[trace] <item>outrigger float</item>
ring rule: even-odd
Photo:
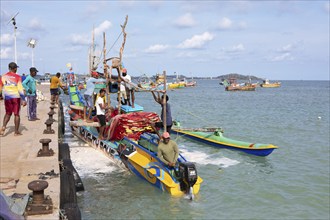
[[[198,129],[190,128],[181,128],[180,126],[176,126],[172,128],[172,132],[183,137],[191,139],[195,141],[199,142],[216,147],[220,148],[224,148],[241,151],[245,153],[254,155],[259,156],[267,156],[273,152],[273,150],[278,148],[277,146],[270,144],[264,144],[252,143],[241,141],[231,139],[223,136],[223,130],[220,128],[196,128]]]
[[[69,86],[70,106],[69,112],[71,120],[70,123],[73,133],[91,146],[101,151],[114,160],[120,166],[130,171],[160,189],[169,193],[174,196],[189,195],[192,200],[199,191],[200,186],[203,181],[198,175],[196,167],[194,163],[187,161],[180,153],[177,161],[179,165],[177,168],[170,168],[163,164],[157,156],[157,148],[159,140],[158,135],[150,133],[154,131],[150,124],[160,120],[158,114],[151,112],[143,112],[143,107],[136,104],[133,109],[131,106],[123,105],[118,101],[118,107],[113,111],[111,116],[107,114],[107,124],[103,136],[107,136],[106,140],[102,140],[98,139],[99,133],[98,129],[99,123],[96,119],[93,123],[88,123],[83,120],[86,114],[83,105],[83,99],[76,85]],[[115,57],[108,59],[104,59],[104,65],[109,61],[113,61],[108,75],[108,70],[109,66],[105,65],[104,68],[105,77],[111,82],[111,70],[116,68],[118,73],[117,82],[119,86],[121,80],[119,76],[122,69],[121,63],[122,54],[126,38],[125,27],[128,19],[127,15],[124,25],[121,25],[124,39],[120,52],[120,58]],[[107,89],[107,99],[106,104],[110,105],[111,83],[103,87]],[[121,94],[119,90],[115,92],[118,93],[118,100],[121,100]],[[101,87],[98,85],[93,93],[97,93]],[[104,43],[105,41],[105,33],[104,35]],[[165,78],[166,74],[164,70]]]

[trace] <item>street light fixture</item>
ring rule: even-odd
[[[27,46],[32,48],[32,67],[34,67],[34,54],[33,49],[35,48],[37,41],[36,40],[31,38],[28,42],[28,45]]]
[[[8,25],[11,21],[14,27],[14,58],[16,64],[17,62],[17,54],[16,39],[16,32],[17,28],[16,23],[16,16],[20,13],[18,12],[9,20]]]

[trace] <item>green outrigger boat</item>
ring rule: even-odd
[[[274,149],[278,148],[277,146],[270,144],[266,144],[252,143],[241,141],[231,139],[223,136],[223,130],[220,128],[200,128],[194,129],[182,128],[178,126],[173,127],[171,132],[181,136],[187,138],[206,144],[216,147],[221,148],[225,148],[233,150],[238,150],[250,154],[258,156],[266,156],[272,153]]]

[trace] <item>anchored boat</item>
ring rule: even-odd
[[[96,121],[92,123],[87,123],[83,121],[83,109],[81,101],[81,96],[76,88],[71,86],[69,90],[71,103],[69,112],[72,120],[70,123],[74,134],[93,147],[101,151],[111,158],[117,161],[118,165],[129,170],[133,173],[160,189],[168,192],[174,196],[180,196],[188,193],[191,199],[199,192],[200,186],[203,180],[197,175],[197,170],[194,163],[188,162],[180,153],[178,159],[179,169],[170,168],[163,164],[157,156],[158,136],[148,132],[152,132],[152,128],[149,125],[150,121],[159,121],[159,116],[155,113],[141,112],[143,111],[134,112],[135,108],[142,107],[136,104],[134,109],[130,106],[122,105],[123,114],[116,116],[106,125],[105,132],[109,134],[109,140],[98,140],[99,133],[97,128],[100,124]]]
[[[273,152],[273,150],[277,149],[278,147],[274,145],[270,144],[248,143],[250,142],[239,141],[224,137],[222,129],[216,128],[186,129],[178,127],[173,127],[172,132],[176,134],[196,141],[216,147],[221,148],[225,148],[233,150],[238,150],[250,154],[258,156],[267,156]]]

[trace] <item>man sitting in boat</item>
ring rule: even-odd
[[[177,144],[172,140],[170,140],[170,136],[168,132],[164,132],[162,136],[163,141],[160,141],[159,145],[158,146],[158,152],[157,154],[159,159],[165,164],[170,167],[175,167],[178,158],[179,152],[179,150]]]

